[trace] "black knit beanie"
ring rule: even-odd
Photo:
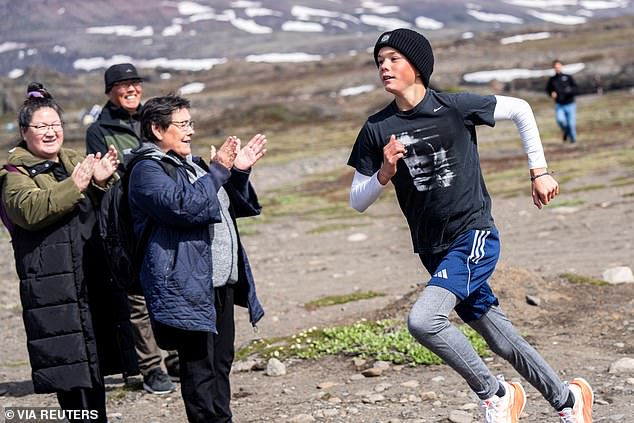
[[[374,57],[377,67],[379,66],[378,57],[379,50],[383,47],[389,46],[401,52],[412,64],[418,71],[425,87],[429,87],[430,77],[433,71],[434,63],[434,58],[432,48],[427,38],[415,31],[403,28],[399,28],[391,31],[385,32],[378,38],[374,48]]]

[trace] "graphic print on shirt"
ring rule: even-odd
[[[403,159],[413,179],[414,185],[418,191],[430,191],[437,188],[446,188],[451,186],[456,175],[452,168],[452,161],[451,157],[445,149],[441,141],[440,132],[436,125],[431,125],[426,127],[400,133],[396,135],[398,141],[405,146],[407,153]]]

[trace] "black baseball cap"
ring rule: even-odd
[[[144,78],[139,75],[136,68],[132,64],[128,63],[121,63],[110,66],[104,73],[105,90],[105,94],[109,93],[115,83],[122,81],[129,80],[144,80]]]

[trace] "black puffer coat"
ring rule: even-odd
[[[20,294],[35,393],[65,391],[75,388],[91,388],[103,384],[103,376],[109,374],[138,374],[133,343],[126,292],[116,291],[108,284],[109,276],[96,232],[96,218],[93,202],[98,200],[99,191],[95,188],[87,195],[72,192],[72,182],[67,179],[59,182],[47,168],[47,162],[36,158],[19,146],[8,158],[19,171],[8,174],[2,191],[9,215],[15,215],[16,224],[12,237],[16,268],[20,281]],[[60,195],[50,195],[46,203],[58,216],[45,226],[35,229],[18,218],[17,214],[24,218],[29,207],[46,207],[39,201],[23,201],[21,209],[15,206],[21,202],[15,200],[28,195],[42,194],[48,190],[67,191]],[[59,160],[69,174],[81,158],[69,151],[62,150]],[[69,208],[63,204],[75,204]]]

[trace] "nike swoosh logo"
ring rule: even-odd
[[[443,108],[442,104],[441,106],[438,107],[433,109],[434,114],[435,113],[439,111],[439,110]]]

